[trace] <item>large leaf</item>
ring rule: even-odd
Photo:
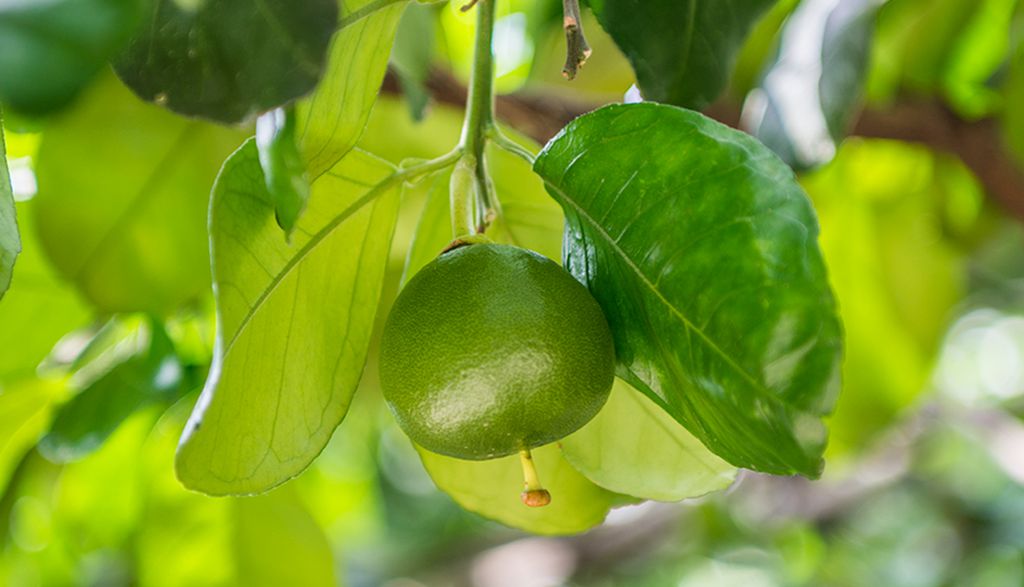
[[[312,587],[333,587],[338,584],[335,578],[333,555],[327,536],[297,495],[291,490],[283,488],[267,495],[233,500],[234,533],[232,541],[237,571],[237,584],[255,587],[274,587],[291,584]]]
[[[389,245],[397,217],[398,191],[388,182],[391,166],[361,151],[353,151],[313,185],[309,206],[296,226],[291,245],[286,244],[274,219],[274,202],[266,190],[254,141],[249,141],[227,161],[214,189],[210,221],[218,327],[215,359],[206,386],[183,436],[176,463],[178,476],[187,487],[213,494],[243,494],[264,491],[298,474],[319,454],[347,410],[363,368],[383,280]]]
[[[128,39],[142,12],[143,2],[139,0],[50,0],[5,2],[0,5],[0,101],[23,113],[39,115],[64,107],[92,79]]]
[[[52,461],[62,463],[79,459],[93,452],[132,414],[143,407],[155,403],[168,404],[178,398],[181,388],[183,371],[171,341],[161,325],[153,320],[147,349],[114,366],[59,409],[49,432],[40,443],[40,451]]]
[[[408,2],[402,0],[390,3],[343,27],[335,36],[331,44],[327,72],[313,95],[297,104],[299,147],[306,161],[309,177],[313,180],[329,169],[355,145],[364,128],[386,72],[388,58],[402,11]],[[374,0],[342,0],[342,19],[373,5]]]
[[[19,257],[13,273],[12,286],[0,303],[0,385],[11,383],[20,379],[32,377],[41,361],[47,356],[61,337],[86,323],[90,315],[74,289],[59,278],[44,257],[35,234],[34,225],[35,200],[15,204],[22,229],[21,236],[24,243],[24,250]]]
[[[532,451],[541,482],[551,495],[552,501],[548,506],[537,508],[526,507],[521,501],[520,494],[523,489],[523,475],[518,455],[486,461],[464,461],[418,449],[424,465],[436,485],[465,509],[510,526],[537,534],[556,535],[579,533],[599,524],[603,521],[611,507],[621,502],[620,497],[593,484],[571,467],[554,444]]]
[[[713,454],[663,410],[645,396],[617,378],[607,404],[595,418],[580,430],[561,441],[563,453],[573,467],[595,483],[606,489],[640,498],[664,501],[677,501],[706,494],[729,486],[735,478],[736,469]]]
[[[138,100],[109,75],[86,93],[74,108],[48,126],[39,149],[37,171],[39,190],[34,202],[39,239],[53,264],[101,310],[166,312],[208,290],[209,282],[206,220],[210,188],[221,163],[242,140],[242,133],[203,122],[186,120]]]
[[[14,265],[17,255],[21,252],[21,243],[16,218],[16,214],[11,182],[7,161],[3,129],[0,125],[0,299],[1,301],[10,284]],[[2,123],[2,116],[0,116],[0,123]]]
[[[879,4],[874,0],[811,0],[801,4],[791,17],[783,30],[780,49],[775,59],[766,69],[760,87],[752,92],[746,103],[743,118],[744,126],[794,168],[804,169],[828,162],[835,154],[838,144],[844,136],[860,99],[866,74],[875,19]]]
[[[694,112],[650,103],[606,107],[574,121],[545,148],[534,167],[566,212],[565,267],[589,288],[604,309],[615,338],[620,375],[676,418],[716,454],[734,465],[777,474],[819,475],[827,433],[819,418],[831,411],[839,390],[840,328],[817,242],[817,223],[812,208],[789,169],[757,141]]]
[[[753,24],[775,0],[590,0],[591,7],[601,23],[632,63],[644,99],[696,108],[701,107],[714,100],[727,83],[735,56]]]
[[[243,121],[259,113],[287,103],[311,91],[319,80],[325,67],[328,46],[338,18],[337,0],[305,0],[298,2],[287,0],[199,0],[195,1],[153,1],[124,52],[115,61],[115,67],[122,80],[144,99],[156,102],[180,113],[229,123]]]

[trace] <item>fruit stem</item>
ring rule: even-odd
[[[470,193],[459,194],[463,198],[476,197],[476,224],[471,230],[485,230],[495,215],[492,183],[489,179],[484,156],[486,142],[493,123],[494,93],[493,37],[496,0],[478,0],[475,4],[477,19],[474,47],[474,58],[469,85],[469,94],[460,145],[467,157],[474,157],[474,176],[475,190],[466,190]],[[461,211],[473,209],[471,204],[464,201],[457,209]],[[455,234],[455,238],[473,233]],[[453,225],[458,220],[453,217]],[[453,214],[457,211],[453,205]]]
[[[548,505],[551,501],[550,493],[542,487],[530,450],[523,450],[519,453],[525,481],[524,490],[521,495],[522,502],[529,507],[542,507]]]

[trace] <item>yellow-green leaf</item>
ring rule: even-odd
[[[363,369],[381,290],[390,242],[397,217],[399,195],[397,187],[386,181],[392,174],[390,165],[362,151],[353,151],[313,184],[308,208],[297,224],[290,245],[285,242],[274,219],[274,202],[266,189],[254,141],[249,141],[226,162],[214,190],[210,221],[218,326],[215,357],[207,383],[184,433],[176,460],[177,475],[187,487],[211,494],[247,494],[268,490],[299,473],[318,455],[345,414]]]

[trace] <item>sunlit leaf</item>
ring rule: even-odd
[[[569,464],[554,444],[532,451],[541,482],[551,495],[552,501],[547,507],[531,508],[522,504],[523,475],[518,455],[486,461],[464,461],[418,449],[424,465],[437,486],[466,509],[504,524],[538,534],[556,535],[580,533],[602,522],[612,506],[620,502],[619,497],[591,483]]]
[[[19,112],[36,115],[47,113],[65,106],[78,94],[128,39],[142,13],[144,3],[140,0],[50,0],[46,1],[17,1],[0,3],[0,100]]]
[[[530,165],[518,156],[490,145],[487,151],[487,163],[502,210],[500,216],[486,234],[494,240],[530,249],[560,262],[563,220],[561,209],[547,194],[542,182],[532,171]],[[462,111],[440,105],[433,107],[426,119],[417,124],[402,103],[392,98],[382,98],[376,105],[360,145],[396,163],[406,158],[433,158],[442,155],[458,141],[462,125]],[[453,238],[448,209],[448,173],[431,178],[430,192],[407,260],[405,275],[409,278],[424,265],[437,256]],[[537,147],[532,141],[508,129],[507,134],[528,150],[535,151]]]
[[[0,301],[10,285],[14,264],[17,256],[21,250],[21,245],[16,218],[16,214],[10,177],[7,161],[3,129],[0,125]],[[0,113],[0,122],[2,122],[2,113]]]
[[[839,390],[840,328],[817,242],[817,223],[812,208],[789,169],[756,140],[696,113],[672,107],[647,103],[609,106],[576,120],[544,149],[535,167],[566,212],[565,268],[589,287],[604,310],[615,338],[620,375],[667,411],[717,455],[737,466],[775,473],[818,476],[827,434],[820,418],[830,412]]]
[[[445,248],[453,239],[449,210],[449,189],[450,173],[440,173],[432,179],[420,219],[416,226],[405,262],[402,281],[403,285],[422,268],[437,258]]]
[[[846,132],[860,99],[867,68],[876,13],[880,5],[874,0],[813,0],[801,4],[789,19],[782,32],[780,51],[764,72],[760,86],[751,93],[746,102],[743,118],[746,128],[795,169],[805,169],[830,161]]]
[[[176,464],[179,477],[187,487],[212,494],[244,494],[264,491],[298,474],[319,454],[347,410],[364,366],[399,202],[398,187],[383,181],[391,175],[391,166],[361,151],[353,151],[313,184],[308,209],[296,226],[291,245],[285,243],[274,220],[274,206],[264,183],[254,142],[250,140],[226,162],[214,190],[211,212],[211,237],[218,320],[217,349],[208,382],[184,433]]]
[[[40,241],[52,262],[99,310],[111,312],[143,310],[162,314],[208,290],[209,280],[206,222],[209,192],[222,160],[243,140],[241,132],[175,116],[135,98],[110,75],[88,91],[72,109],[49,124],[39,150],[37,172],[39,191],[33,203]]]
[[[174,474],[174,457],[181,430],[188,417],[191,401],[187,398],[172,406],[157,422],[146,439],[138,466],[146,481],[147,499],[143,516],[138,525],[135,542],[138,583],[155,587],[178,587],[185,585],[200,587],[221,587],[234,584],[235,568],[233,546],[233,503],[229,500],[212,498],[184,489]]]
[[[431,96],[425,84],[433,62],[434,55],[436,20],[436,11],[434,7],[413,3],[403,14],[399,23],[391,56],[391,63],[398,76],[403,93],[413,118],[418,121],[424,117],[426,107]]]
[[[644,99],[689,107],[701,107],[714,100],[727,83],[736,53],[756,20],[773,4],[773,0],[691,0],[687,2],[676,0],[590,0],[590,5],[598,19],[632,63]]]
[[[275,587],[292,584],[313,587],[333,587],[337,585],[331,546],[322,529],[292,489],[283,488],[265,495],[233,500],[234,533],[232,542],[237,570],[236,583],[256,587]]]
[[[675,501],[698,496],[727,487],[735,480],[736,469],[707,450],[699,441],[662,409],[641,393],[617,379],[607,404],[593,420],[581,429],[560,442],[566,459],[591,481],[609,490],[640,498],[664,501]]]
[[[327,70],[315,92],[297,105],[299,145],[307,164],[308,177],[315,179],[328,170],[354,146],[363,130],[383,80],[399,19],[407,2],[398,0],[342,28],[334,37],[330,47]],[[374,4],[374,0],[342,0],[342,20]]]
[[[259,113],[285,104],[311,91],[324,71],[330,39],[335,29],[338,12],[336,0],[304,0],[300,2],[285,0],[204,0],[184,2],[152,2],[127,47],[114,62],[117,73],[138,95],[180,113],[228,123],[244,121]]]
[[[3,494],[11,474],[21,458],[32,448],[46,429],[50,421],[54,403],[65,395],[64,383],[44,380],[29,380],[23,383],[0,389],[0,494]]]
[[[49,432],[40,443],[40,451],[49,459],[56,462],[67,462],[79,459],[96,450],[121,423],[142,407],[155,403],[169,404],[180,396],[183,371],[171,341],[161,325],[154,321],[151,326],[150,340],[147,349],[114,366],[59,409]]]
[[[0,303],[0,371],[0,384],[10,383],[34,375],[39,364],[50,352],[61,337],[75,329],[84,326],[89,319],[89,312],[72,287],[59,278],[44,257],[34,230],[35,201],[16,203],[24,248],[15,267],[10,289]]]
[[[291,107],[275,109],[259,117],[256,126],[256,143],[267,189],[275,204],[275,217],[287,236],[291,234],[308,201],[310,187],[305,171],[305,164],[299,152],[295,137],[296,127],[296,114]]]

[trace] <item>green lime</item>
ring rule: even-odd
[[[576,431],[596,415],[607,399],[614,378],[614,351],[612,337],[602,311],[587,289],[551,260],[519,247],[490,244],[475,244],[449,251],[422,269],[407,285],[392,309],[383,332],[380,367],[382,391],[400,425],[414,442],[433,452],[464,459],[480,460],[500,457],[547,444]]]

